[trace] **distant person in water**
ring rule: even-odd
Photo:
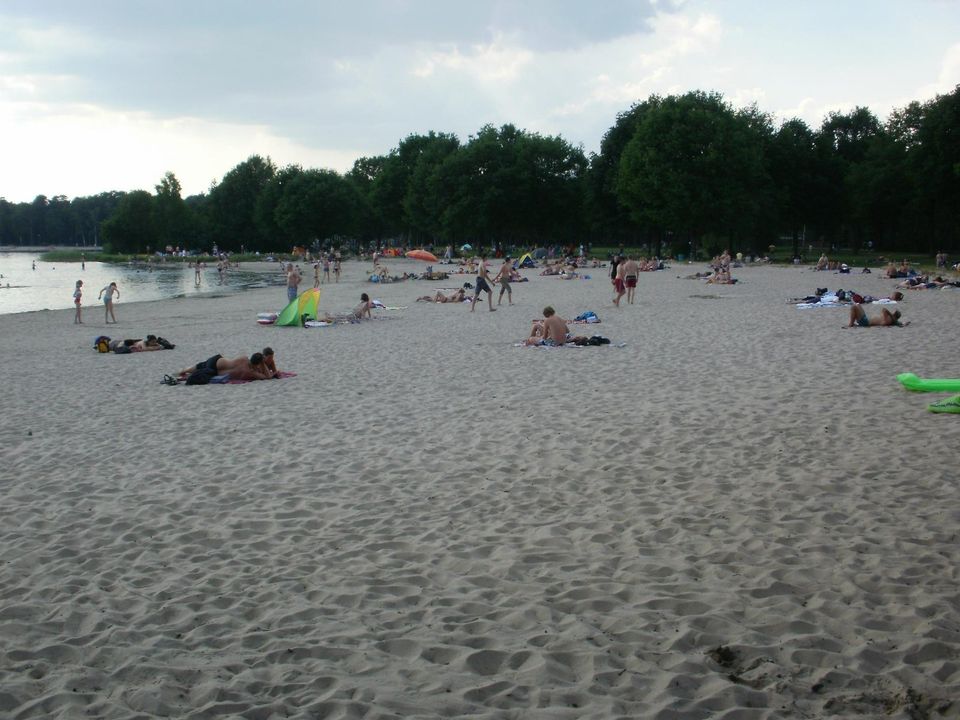
[[[898,309],[892,313],[885,308],[882,309],[880,317],[869,318],[861,305],[855,303],[850,310],[850,317],[848,327],[871,327],[882,326],[887,327],[894,326],[903,327],[909,323],[900,323],[901,313]]]
[[[111,283],[102,289],[98,295],[98,300],[102,298],[105,308],[105,323],[109,324],[111,320],[115,324],[117,323],[114,312],[114,294],[119,300],[119,292],[116,281]]]
[[[75,291],[73,296],[75,307],[75,324],[82,324],[82,315],[81,304],[83,280],[76,280]]]

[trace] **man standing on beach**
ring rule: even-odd
[[[508,303],[512,306],[512,291],[510,283],[512,272],[512,267],[511,258],[507,255],[496,277],[495,281],[499,282],[501,287],[498,299],[498,306],[501,304],[503,295],[506,292],[508,296]]]
[[[639,267],[637,263],[632,256],[628,256],[625,262],[621,263],[624,285],[626,289],[628,304],[633,304],[638,277]]]
[[[481,256],[477,271],[475,290],[475,294],[471,306],[471,312],[474,312],[476,303],[481,292],[486,292],[490,312],[496,311],[492,304],[492,290],[489,283],[490,278],[486,266],[486,260],[485,256]]]
[[[297,298],[298,294],[298,287],[301,281],[300,275],[292,263],[288,263],[286,268],[287,294],[288,302],[291,302]]]

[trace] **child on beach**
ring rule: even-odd
[[[112,318],[112,322],[116,324],[116,320],[113,308],[113,297],[115,293],[118,300],[119,298],[119,291],[116,282],[111,282],[110,285],[103,288],[98,295],[98,300],[102,297],[105,308],[105,323],[109,325],[110,321],[106,318]]]
[[[76,280],[75,291],[73,296],[75,307],[75,324],[82,324],[81,311],[81,301],[83,280]]]

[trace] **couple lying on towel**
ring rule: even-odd
[[[243,356],[232,359],[225,358],[218,354],[193,366],[185,368],[178,373],[178,377],[189,385],[194,384],[208,384],[212,382],[222,382],[235,381],[244,382],[277,378],[282,376],[276,367],[273,349],[268,347],[261,352],[255,353],[248,358]]]
[[[118,354],[154,351],[169,349],[173,349],[175,346],[164,338],[159,338],[151,334],[144,339],[109,340],[109,338],[98,338],[98,341],[106,339],[108,344],[108,350]]]

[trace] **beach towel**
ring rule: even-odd
[[[582,323],[593,324],[601,322],[599,318],[594,311],[586,311],[575,318],[572,322],[577,323]]]
[[[251,382],[255,382],[252,380],[232,380],[228,378],[224,380],[215,380],[211,382],[218,382],[226,384],[245,384]],[[278,379],[282,379],[286,378],[295,377],[297,374],[293,372],[289,372],[281,371]],[[227,377],[225,376],[217,376],[220,377]]]
[[[836,295],[824,295],[820,302],[812,303],[800,303],[796,304],[797,309],[808,309],[826,307],[830,307],[834,308],[841,307],[851,308],[851,302],[840,302]],[[886,298],[873,300],[870,304],[877,304],[890,305],[897,304],[896,301]]]

